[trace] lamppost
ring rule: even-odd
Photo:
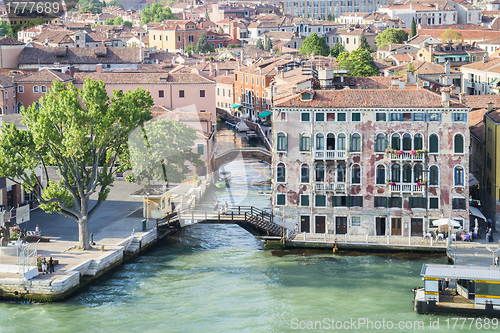
[[[149,198],[150,192],[148,191],[146,191],[146,199],[147,197],[146,206],[146,228],[148,228],[149,214]]]

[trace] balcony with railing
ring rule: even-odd
[[[422,161],[424,160],[425,152],[423,151],[419,151],[411,150],[413,151],[392,150],[388,150],[387,152],[389,156],[390,159],[394,161]]]
[[[423,193],[425,190],[425,184],[419,183],[391,183],[389,184],[390,188],[391,193]]]
[[[317,190],[329,191],[336,192],[345,192],[347,187],[345,182],[330,183],[328,182],[316,182],[314,185],[314,189]]]
[[[315,158],[322,159],[346,159],[347,157],[347,151],[345,150],[319,150],[315,151]]]

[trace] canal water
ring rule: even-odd
[[[397,332],[427,332],[431,322],[439,321],[439,331],[472,331],[457,327],[452,330],[446,316],[425,316],[414,313],[412,288],[423,284],[419,275],[423,262],[446,263],[444,257],[426,257],[354,254],[334,256],[331,252],[299,251],[264,251],[262,242],[235,225],[192,225],[154,250],[125,265],[107,277],[66,302],[53,304],[26,304],[0,303],[0,332],[204,332],[296,332],[309,326],[311,332],[328,331],[332,324],[337,331],[352,332],[392,331]],[[210,194],[209,202],[224,201],[269,208],[269,199],[266,193],[270,188],[266,181],[270,176],[269,165],[260,162],[239,160],[226,165],[225,169],[232,174],[230,189]],[[417,329],[413,328],[417,325],[424,325]]]

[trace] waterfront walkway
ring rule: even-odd
[[[500,256],[500,236],[496,231],[493,236],[495,242],[487,242],[485,238],[479,239],[474,239],[473,242],[460,242],[462,241],[453,242],[448,252],[448,256],[453,260],[456,265],[483,266],[492,266],[494,261],[494,257]]]

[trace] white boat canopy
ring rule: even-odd
[[[421,275],[424,277],[447,278],[454,279],[481,280],[500,281],[500,269],[497,267],[473,266],[461,265],[452,265],[430,264],[424,264],[422,268]]]

